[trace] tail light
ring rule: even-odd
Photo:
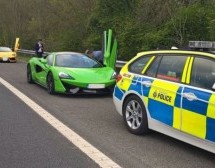
[[[120,74],[118,74],[116,78],[116,82],[118,82],[122,79],[122,75]]]

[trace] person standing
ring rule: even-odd
[[[35,51],[36,55],[40,58],[43,56],[44,50],[44,46],[42,40],[43,39],[39,39],[37,43],[35,45]]]
[[[102,51],[98,50],[99,51],[95,50],[97,51],[86,50],[85,53],[86,54],[92,57],[98,61],[103,64],[103,56],[104,58]]]

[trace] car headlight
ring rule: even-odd
[[[111,79],[116,79],[116,72],[113,72],[112,77],[111,75]]]
[[[67,74],[63,72],[60,72],[59,74],[59,78],[64,79],[73,79],[74,81],[74,78]]]

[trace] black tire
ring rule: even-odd
[[[148,128],[148,122],[147,115],[144,104],[143,104],[142,100],[138,97],[134,95],[132,95],[126,99],[123,105],[123,118],[125,122],[125,124],[128,130],[132,133],[138,135],[140,135],[148,133],[149,129]]]
[[[54,93],[55,95],[55,86],[54,79],[52,73],[49,73],[47,77],[47,89],[48,93],[53,95]]]
[[[32,76],[32,73],[30,64],[28,64],[27,67],[27,82],[30,84],[34,83]]]
[[[114,89],[115,84],[114,86],[110,86],[108,89],[110,95],[113,95]]]

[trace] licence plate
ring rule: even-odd
[[[105,84],[89,84],[88,87],[90,89],[101,89],[105,88]]]
[[[8,58],[7,57],[3,57],[2,61],[3,60],[4,61],[8,61]]]

